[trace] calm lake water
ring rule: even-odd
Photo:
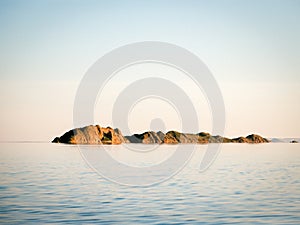
[[[207,146],[198,146],[191,160],[182,171],[165,182],[146,188],[124,186],[108,181],[97,174],[86,164],[76,146],[42,143],[1,143],[0,148],[0,223],[19,224],[26,223],[73,223],[88,224],[95,223],[116,224],[138,224],[142,223],[157,224],[291,224],[300,224],[300,144],[261,144],[257,145],[239,144],[224,144],[221,151],[216,160],[209,169],[199,174],[199,164]],[[162,146],[162,151],[172,151]]]

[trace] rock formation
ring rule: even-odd
[[[69,131],[60,137],[57,137],[51,142],[56,143],[79,144],[119,144],[127,142],[127,141],[123,136],[120,130],[118,129],[113,129],[109,127],[105,128],[101,127],[98,125],[95,126],[92,125],[81,128],[77,128]]]
[[[136,134],[129,136],[124,137],[119,129],[114,129],[109,127],[105,128],[98,125],[91,125],[81,128],[77,128],[69,131],[60,137],[56,137],[52,142],[55,143],[78,144],[113,144],[132,143],[155,144],[197,144],[220,143],[268,143],[268,140],[256,134],[252,134],[245,137],[240,137],[232,139],[220,136],[214,136],[208,133],[202,132],[195,134],[186,133],[182,133],[175,131],[170,131],[165,134],[161,131],[157,132],[152,131],[148,131],[141,134]]]
[[[232,142],[235,143],[265,143],[269,142],[268,140],[260,136],[255,134],[251,134],[246,137],[240,137],[232,139]]]
[[[164,139],[163,140],[164,134],[161,132],[157,132],[157,133],[152,131],[148,131],[141,134],[135,134],[131,136],[125,136],[126,139],[131,143],[140,143],[149,144],[153,144],[157,143],[158,144],[162,144]]]

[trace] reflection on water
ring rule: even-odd
[[[205,146],[199,146],[190,162],[180,173],[163,183],[147,188],[142,188],[122,186],[110,182],[102,178],[86,165],[76,146],[52,144],[0,144],[0,222],[18,223],[22,222],[83,223],[114,223],[118,224],[147,223],[161,224],[188,223],[219,224],[229,223],[270,224],[299,224],[300,218],[300,144],[262,144],[258,145],[236,144],[224,144],[215,163],[204,173],[198,173],[199,164],[205,150]],[[121,157],[123,153],[112,152],[117,157]],[[162,150],[170,151],[161,146]]]

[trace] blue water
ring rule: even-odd
[[[0,223],[18,224],[27,223],[71,223],[137,224],[143,223],[156,224],[282,224],[300,224],[300,144],[262,144],[258,145],[238,144],[225,144],[216,160],[209,169],[202,173],[198,171],[199,163],[205,151],[205,146],[199,146],[191,160],[182,171],[165,182],[146,188],[125,186],[108,181],[100,176],[86,164],[75,146],[43,143],[1,143],[0,148]]]

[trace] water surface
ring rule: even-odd
[[[184,223],[203,224],[300,224],[300,144],[261,144],[257,145],[239,144],[224,144],[220,153],[213,165],[206,171],[200,174],[198,170],[200,161],[205,151],[205,146],[199,146],[191,160],[184,169],[175,176],[160,184],[146,188],[122,186],[111,182],[101,177],[90,168],[82,158],[76,146],[42,143],[1,143],[0,148],[0,219],[1,223],[17,224],[22,223],[91,223],[122,224],[147,223],[154,224],[180,224]],[[166,149],[162,151],[172,151]]]

